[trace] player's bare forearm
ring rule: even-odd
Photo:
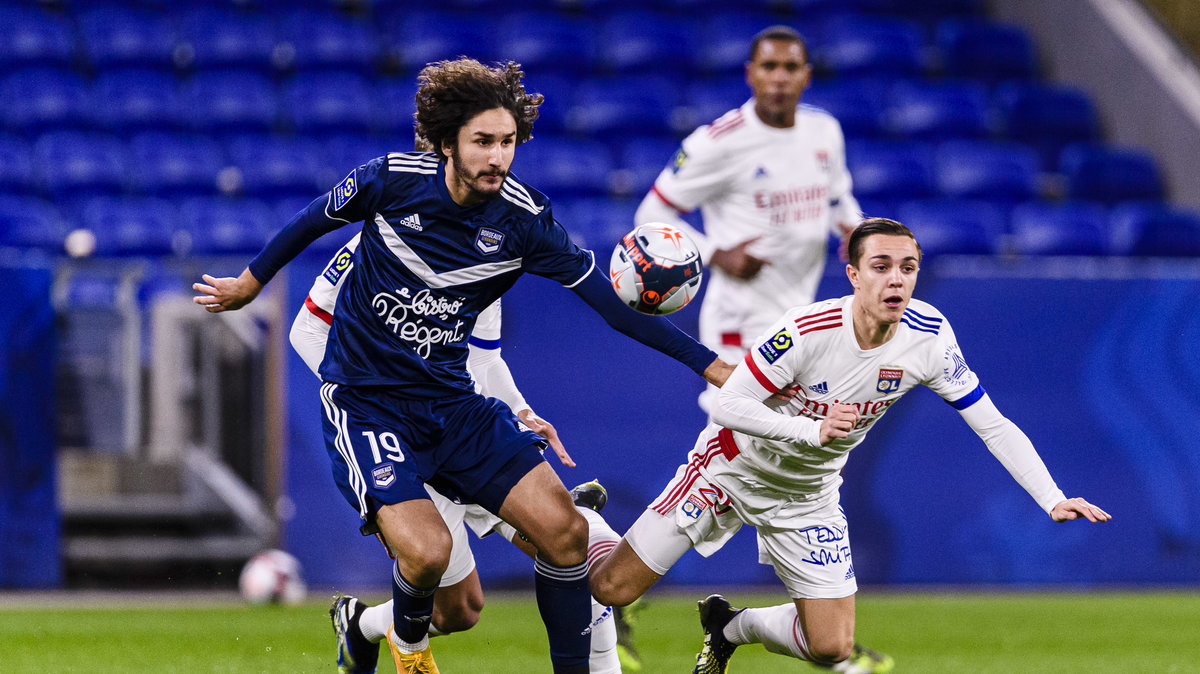
[[[1111,515],[1105,511],[1081,498],[1077,497],[1065,500],[1059,503],[1051,510],[1050,515],[1055,522],[1063,522],[1083,518],[1093,523],[1106,522],[1111,519]]]
[[[735,366],[726,362],[720,358],[716,358],[704,371],[703,376],[710,383],[718,387],[722,386],[734,369]]]
[[[573,468],[577,465],[566,450],[558,435],[557,431],[551,423],[541,418],[531,409],[526,408],[517,413],[518,418],[531,430],[544,438],[564,466]]]
[[[205,310],[214,313],[230,310],[237,310],[249,303],[259,294],[264,287],[247,268],[237,277],[213,277],[206,274],[202,276],[203,283],[193,283],[193,289],[201,294],[193,298],[194,303],[201,305]]]

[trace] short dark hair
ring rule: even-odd
[[[799,43],[805,62],[809,61],[809,56],[806,41],[798,31],[786,25],[773,25],[762,30],[752,38],[749,51],[749,61],[754,61],[760,44],[763,40],[775,40]]]
[[[847,249],[848,260],[851,265],[857,267],[862,253],[863,241],[870,236],[875,235],[907,236],[912,240],[917,249],[918,263],[922,257],[921,247],[912,231],[906,226],[894,220],[878,217],[864,219],[851,233]]]
[[[463,56],[457,59],[430,63],[419,72],[416,97],[415,130],[417,136],[428,140],[435,152],[444,158],[443,144],[455,145],[459,131],[470,119],[483,112],[497,108],[508,110],[513,116],[517,125],[516,144],[521,144],[532,138],[532,127],[539,114],[538,108],[545,98],[540,94],[528,94],[521,80],[524,75],[519,64],[511,61],[491,67]]]

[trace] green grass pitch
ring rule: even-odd
[[[858,601],[858,639],[895,656],[898,672],[920,673],[1109,672],[1200,673],[1200,593],[967,593],[901,594],[867,589]],[[41,672],[334,672],[332,638],[324,601],[293,607],[255,607],[203,597],[129,601],[88,599],[75,603],[69,593],[55,596],[43,607],[25,595],[0,595],[0,671],[8,673]],[[439,666],[445,674],[529,674],[549,671],[547,646],[531,595],[503,594],[490,597],[480,625],[469,632],[432,641]],[[648,674],[689,672],[700,637],[694,602],[704,591],[695,594],[652,593],[638,618],[636,637]],[[734,674],[818,671],[807,665],[765,652],[759,645],[739,648],[730,667]],[[770,605],[782,597],[733,590],[726,593],[735,604]],[[379,672],[395,671],[385,651]]]

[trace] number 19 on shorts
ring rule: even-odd
[[[391,432],[385,432],[377,434],[372,431],[363,431],[362,435],[368,439],[373,457],[374,463],[379,464],[385,459],[396,462],[403,462],[405,459],[399,444],[397,436]],[[381,457],[381,446],[386,453]]]

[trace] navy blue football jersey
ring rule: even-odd
[[[407,397],[426,398],[473,389],[466,367],[467,342],[478,314],[510,288],[523,272],[536,274],[569,286],[578,283],[594,266],[593,254],[574,245],[565,230],[553,219],[549,199],[510,174],[497,197],[473,206],[460,206],[450,197],[445,183],[444,164],[432,153],[393,153],[358,167],[328,194],[324,215],[348,223],[364,221],[355,263],[341,292],[320,374],[326,381],[357,386],[385,385],[399,388]]]

